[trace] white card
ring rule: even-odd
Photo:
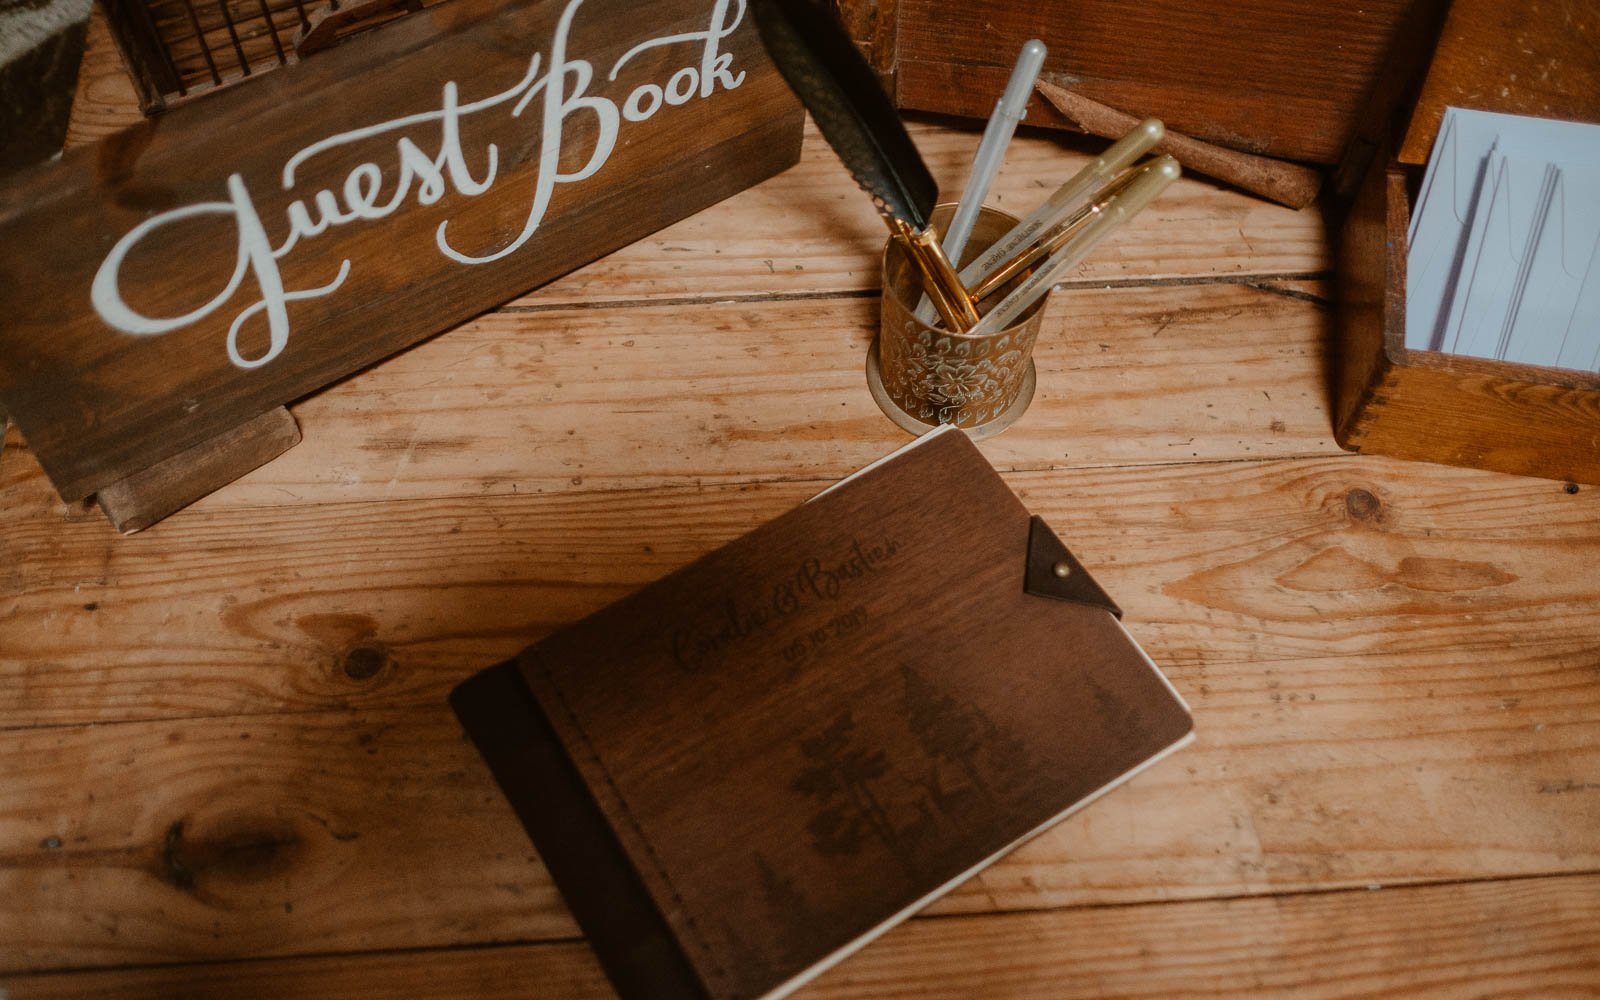
[[[1444,317],[1459,274],[1473,212],[1489,154],[1494,145],[1497,125],[1470,118],[1463,119],[1455,108],[1447,111],[1425,175],[1408,233],[1406,339],[1408,348],[1439,350],[1442,346]]]
[[[1583,317],[1579,299],[1596,266],[1600,243],[1600,167],[1558,166],[1557,180],[1540,236],[1531,256],[1525,286],[1514,309],[1504,360],[1530,364],[1590,368],[1600,331],[1592,308],[1587,318]]]
[[[1453,353],[1486,358],[1498,357],[1510,309],[1525,264],[1550,199],[1555,169],[1546,161],[1503,155],[1499,146],[1489,156],[1488,171],[1468,239],[1465,257],[1445,327],[1445,348]]]
[[[1555,162],[1564,166],[1600,165],[1600,126],[1447,107],[1408,230],[1406,342],[1411,349],[1451,350],[1457,342],[1469,297],[1494,300],[1485,309],[1505,308],[1498,319],[1473,312],[1472,342],[1489,341],[1479,353],[1494,357],[1503,346],[1509,355],[1521,334],[1512,321],[1528,307],[1536,276],[1543,260],[1529,259],[1527,247],[1538,245],[1545,220],[1543,199],[1550,197],[1555,181],[1534,166],[1505,179],[1518,189],[1501,192],[1507,227],[1516,225],[1512,216],[1530,219],[1522,253],[1512,256],[1513,271],[1508,285],[1492,295],[1487,287],[1472,295],[1473,274],[1489,275],[1477,267],[1504,258],[1492,247],[1489,259],[1481,259],[1481,233],[1493,186],[1488,163],[1491,152],[1523,162]]]

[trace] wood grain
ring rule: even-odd
[[[1023,42],[1038,37],[1050,48],[1045,70],[1072,77],[1074,90],[1139,117],[1159,116],[1176,132],[1245,152],[1330,164],[1343,151],[1409,4],[1398,0],[1330,5],[1312,0],[1250,0],[1244,3],[1198,3],[1167,0],[1131,6],[1111,0],[1083,0],[1070,4],[942,3],[938,0],[898,0],[893,14],[896,45],[879,63],[894,71],[896,100],[901,107],[987,119]],[[848,10],[870,9],[872,4],[851,0],[840,5]]]
[[[440,702],[451,684],[772,518],[816,492],[823,483],[777,482],[718,487],[473,498],[418,502],[307,505],[186,513],[132,539],[119,540],[94,520],[19,515],[0,537],[0,727]],[[1006,479],[1099,578],[1157,661],[1181,670],[1244,669],[1264,689],[1263,669],[1329,657],[1363,674],[1362,655],[1420,656],[1438,665],[1475,662],[1578,671],[1594,661],[1600,579],[1593,527],[1600,490],[1569,494],[1554,484],[1368,457],[1011,473]],[[387,666],[356,682],[366,656]]]
[[[836,480],[908,439],[877,409],[865,387],[864,359],[879,322],[876,298],[833,297],[795,302],[778,300],[503,311],[480,319],[294,407],[306,438],[299,446],[194,508],[606,489],[798,478]],[[984,448],[1001,468],[1035,468],[1336,454],[1320,385],[1329,313],[1315,298],[1253,284],[1214,283],[1103,287],[1083,281],[1052,296],[1035,353],[1039,389],[1025,418]],[[1119,251],[1110,246],[1101,266],[1114,267]]]
[[[6,760],[29,763],[9,776],[0,815],[0,864],[5,885],[0,901],[3,970],[176,961],[254,954],[289,954],[572,935],[573,927],[522,831],[441,701],[426,711],[357,714],[341,712],[105,727],[96,738],[89,730],[61,729],[0,734]]]
[[[571,922],[515,820],[453,720],[438,711],[414,710],[148,723],[5,733],[7,759],[29,762],[0,815],[6,890],[0,908],[8,971],[571,937]],[[1578,676],[1510,708],[1487,704],[1463,717],[1462,686],[1434,663],[1431,683],[1449,693],[1436,712],[1382,712],[1379,698],[1300,707],[1308,698],[1239,708],[1233,718],[1269,718],[1243,728],[1197,704],[1201,742],[1004,859],[934,908],[944,914],[1285,892],[1493,876],[1593,871],[1600,863],[1596,782],[1600,762],[1591,683]],[[1413,807],[1403,816],[1385,806],[1398,798]],[[28,902],[48,898],[47,912]]]
[[[97,4],[91,10],[86,48],[79,72],[78,87],[71,109],[66,140],[69,149],[99,140],[143,121],[137,90],[124,67],[105,19],[104,13]]]
[[[1379,997],[1456,1000],[1468,983],[1475,995],[1593,997],[1600,968],[1600,944],[1593,932],[1600,879],[1590,875],[1236,900],[1158,904],[1054,913],[912,920],[795,995],[802,1000],[865,1000],[885,997],[1018,1000],[1099,1000],[1111,996],[1151,1000],[1226,995],[1344,1000]],[[112,993],[127,1000],[263,1000],[307,996],[344,1000],[370,996],[404,996],[424,1000],[518,1000],[531,995],[596,1000],[615,997],[585,944],[565,942],[482,948],[300,958],[8,977],[11,1000],[54,1000]],[[1240,935],[1240,927],[1259,928],[1259,934]]]
[[[1174,132],[1169,133],[1149,151],[1153,154],[1171,153],[1187,170],[1203,174],[1295,209],[1303,208],[1315,198],[1322,182],[1321,174],[1312,169],[1287,162],[1226,149]],[[1083,131],[1103,138],[1118,139],[1134,130],[1139,124],[1139,119],[1076,93],[1049,79],[1041,78],[1035,86],[1054,109]]]
[[[806,1000],[859,997],[953,1000],[976,996],[1023,1000],[1240,996],[1326,999],[1386,997],[1448,1000],[1466,995],[1594,997],[1600,965],[1600,937],[1594,929],[1600,880],[1592,875],[1569,879],[1544,879],[1403,889],[1365,887],[1354,892],[1018,915],[989,920],[921,920],[816,985]]]
[[[99,488],[94,497],[117,530],[125,534],[140,531],[274,458],[301,441],[300,428],[286,409],[280,406],[118,482]]]
[[[912,920],[796,995],[801,1000],[875,1000],[886,997],[1017,1000],[1083,1000],[1241,996],[1327,1000],[1392,997],[1420,1000],[1457,1000],[1467,987],[1480,996],[1593,997],[1600,970],[1600,942],[1593,932],[1600,881],[1593,875],[1266,898],[1101,908],[1061,913]],[[312,995],[333,1000],[371,996],[516,1000],[532,995],[600,1000],[614,996],[587,948],[578,942],[479,949],[310,958],[12,978],[12,1000],[48,1000],[114,993],[129,1000],[255,1000]],[[1258,928],[1258,934],[1240,935],[1240,927]]]
[[[471,351],[407,354],[296,407],[308,431],[344,442],[283,476],[290,454],[204,504],[131,539],[116,540],[95,511],[57,502],[14,427],[0,459],[0,939],[5,968],[96,969],[36,977],[0,974],[10,997],[608,996],[603,980],[504,803],[442,705],[449,684],[764,521],[896,440],[859,391],[881,227],[809,132],[801,168],[547,287],[513,313],[465,328]],[[984,447],[1128,612],[1127,621],[1195,707],[1201,743],[1016,854],[811,988],[812,997],[1394,996],[1595,996],[1600,759],[1594,489],[1330,451],[1321,360],[1328,322],[1320,219],[1185,180],[1161,200],[1166,225],[1124,245],[1086,278],[1112,277],[1051,346],[1047,433]],[[1028,134],[1012,149],[1029,168],[1001,181],[1001,198],[1037,202],[1090,147]],[[977,133],[915,126],[941,181],[963,177]],[[559,329],[550,360],[527,351],[547,320]],[[663,401],[655,413],[629,413],[635,381]],[[725,401],[761,400],[747,429]],[[859,416],[842,422],[808,410],[819,402]],[[601,351],[585,369],[562,344]]]
[[[561,621],[572,621],[702,550],[771,515],[745,498],[789,485],[745,491],[605,495],[606,522],[583,517],[584,497],[516,499],[544,516],[541,531],[504,502],[480,501],[401,518],[369,518],[337,505],[302,509],[326,520],[321,535],[290,517],[276,536],[251,517],[205,524],[183,563],[129,555],[76,565],[103,580],[74,592],[79,573],[36,585],[5,616],[6,636],[67,635],[67,644],[12,647],[23,672],[4,681],[31,711],[5,723],[207,713],[207,717],[12,729],[0,735],[0,759],[18,762],[0,820],[0,938],[22,942],[16,963],[36,968],[513,940],[572,933],[543,873],[515,845],[516,823],[442,707],[442,688]],[[1193,705],[1201,742],[1003,861],[941,903],[940,912],[974,912],[1590,870],[1600,867],[1600,692],[1596,671],[1592,497],[1554,492],[1543,508],[1514,481],[1469,472],[1442,483],[1401,463],[1330,459],[1318,476],[1305,461],[1148,469],[1122,489],[1089,477],[1030,474],[1010,478],[1126,608],[1128,623]],[[1249,501],[1252,492],[1299,500],[1299,512]],[[1187,553],[1169,567],[1152,557],[1180,537]],[[277,715],[225,715],[248,706]]]

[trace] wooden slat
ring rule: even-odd
[[[504,801],[437,696],[414,706],[0,731],[0,759],[13,763],[0,813],[0,938],[9,942],[6,968],[48,968],[505,941],[572,933],[572,927]],[[1175,664],[1169,674],[1194,707],[1199,742],[1007,858],[936,906],[945,914],[1600,870],[1600,695],[1590,628],[1587,651],[1540,649],[1536,625],[1523,623],[1524,647]],[[403,545],[369,551],[365,576],[415,609],[394,631],[379,632],[338,592],[313,601],[282,590],[223,611],[273,656],[259,669],[189,670],[190,683],[112,655],[82,680],[113,705],[121,692],[193,702],[213,691],[207,675],[260,686],[262,697],[283,705],[329,701],[342,689],[353,704],[406,701],[473,668],[420,666],[405,637],[415,628],[445,633],[550,613],[540,589],[455,584],[436,562],[433,583],[405,585]],[[145,644],[166,644],[160,660],[203,659],[208,637],[185,640],[197,600],[171,599],[171,617],[144,609]],[[495,534],[454,536],[455,561],[471,563],[499,544],[534,562],[530,576],[554,571],[508,520]],[[1450,574],[1421,585],[1404,615],[1478,618],[1460,593],[1428,592]],[[563,616],[614,596],[573,561]],[[235,561],[244,550],[283,552],[271,539],[243,537],[216,562]],[[321,552],[349,584],[355,544]],[[7,691],[56,685],[46,669],[6,685]],[[455,515],[411,533],[413,542],[447,535]],[[188,575],[227,605],[226,589],[195,566]],[[620,536],[586,565],[631,557]],[[523,636],[486,634],[480,644],[520,645]],[[1200,606],[1195,618],[1229,618],[1230,609]],[[1318,569],[1303,567],[1298,571],[1315,591]],[[1405,587],[1371,582],[1379,598]],[[1134,635],[1148,632],[1129,607]],[[1244,582],[1217,591],[1249,593]],[[1212,561],[1232,563],[1220,545]],[[1417,550],[1410,538],[1390,551]]]
[[[865,388],[864,359],[879,322],[877,298],[494,314],[297,407],[307,441],[217,502],[282,504],[295,495],[327,500],[504,493],[517,490],[605,489],[787,478],[838,479],[908,439],[879,412]],[[1035,353],[1039,387],[1028,414],[985,450],[1003,468],[1336,454],[1317,382],[1329,316],[1314,304],[1239,285],[1074,289],[1050,305]]]
[[[1600,969],[1600,877],[1582,876],[1324,894],[1315,896],[1152,905],[993,917],[912,920],[796,994],[797,1000],[966,1000],[976,996],[1023,1000],[1085,1000],[1241,996],[1328,1000],[1387,997],[1415,1000],[1458,1000],[1461,996],[1592,997]],[[22,977],[9,981],[10,1000],[45,1000],[114,995],[125,1000],[260,1000],[313,996],[327,1000],[399,995],[416,1000],[518,1000],[534,996],[600,1000],[614,996],[585,944],[564,942],[492,948],[323,957]]]
[[[1021,1000],[1102,1000],[1106,998],[1289,997],[1299,1000],[1388,997],[1410,1000],[1455,1000],[1464,996],[1592,997],[1600,974],[1600,936],[1594,929],[1600,910],[1600,877],[1581,877],[1137,907],[1008,916],[999,919],[915,921],[875,952],[821,980],[804,999],[953,1000],[982,996]]]
[[[305,439],[286,455],[205,500],[194,509],[356,500],[488,495],[798,478],[837,479],[908,440],[875,406],[865,385],[864,358],[878,325],[878,300],[874,297],[493,313],[294,407]],[[1003,469],[1337,454],[1319,386],[1328,312],[1316,302],[1249,285],[1202,284],[1153,287],[1077,287],[1059,293],[1047,312],[1035,356],[1039,387],[1028,414],[984,450]]]
[[[523,832],[442,702],[428,710],[363,714],[337,713],[0,733],[0,758],[21,765],[9,769],[0,815],[0,971],[332,950],[344,951],[576,933]]]
[[[801,163],[784,174],[530,294],[516,304],[785,293],[792,294],[877,289],[886,230],[872,207],[808,120]],[[1244,274],[1305,274],[1329,267],[1322,216],[1315,208],[1295,212],[1197,178],[1177,183],[1134,223],[1114,236],[1077,270],[1077,278],[1087,282]],[[1074,139],[1026,129],[1008,148],[1004,165],[986,204],[1023,217],[1107,144],[1101,139]],[[912,122],[911,132],[947,200],[954,200],[965,185],[979,134]]]
[[[0,538],[0,727],[439,702],[450,684],[757,526],[816,492],[820,481],[715,488],[532,496],[186,512],[132,539],[120,539],[93,518],[16,517]],[[1218,663],[1238,663],[1258,688],[1277,662],[1386,653],[1433,658],[1427,672],[1483,661],[1489,670],[1581,670],[1595,662],[1600,623],[1600,540],[1594,533],[1600,490],[1569,495],[1558,485],[1370,457],[1009,474],[1008,480],[1097,575],[1159,662],[1204,672]],[[378,682],[350,683],[343,670],[350,651],[377,643],[392,653],[396,667]],[[1351,676],[1387,669],[1349,658]]]

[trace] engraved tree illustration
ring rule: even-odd
[[[819,735],[800,741],[800,751],[810,763],[791,784],[792,789],[816,799],[821,807],[806,826],[816,848],[825,855],[854,855],[860,851],[868,837],[875,837],[903,862],[906,856],[903,841],[886,809],[874,793],[871,785],[888,774],[889,764],[885,750],[867,751],[851,746],[855,725],[849,710],[840,713]]]
[[[1026,752],[1021,741],[1001,731],[987,713],[940,690],[913,667],[901,665],[904,688],[903,704],[909,727],[929,759],[928,775],[919,781],[938,810],[946,815],[965,809],[975,794],[987,808],[994,806],[996,799],[990,776],[1004,786],[1026,767]],[[953,767],[965,780],[952,789],[946,779],[946,771]],[[988,766],[980,769],[980,760]]]

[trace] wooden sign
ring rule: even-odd
[[[193,102],[11,182],[0,197],[0,396],[63,499],[73,501],[207,443],[269,411],[708,206],[795,163],[803,119],[798,103],[767,60],[742,0],[454,0],[358,38],[294,67]]]

